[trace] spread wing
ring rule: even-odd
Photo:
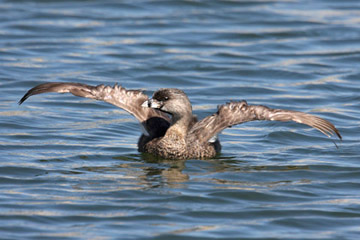
[[[335,133],[341,140],[342,138],[339,132],[332,123],[319,117],[309,114],[297,111],[277,109],[273,109],[260,105],[248,105],[246,101],[242,101],[240,102],[232,102],[219,106],[217,113],[213,114],[196,123],[189,132],[189,136],[197,139],[201,139],[204,143],[210,140],[214,136],[226,128],[234,125],[257,120],[284,121],[293,121],[307,125],[317,129],[329,137]]]
[[[112,104],[125,110],[137,118],[144,126],[150,135],[154,128],[158,127],[157,124],[159,124],[163,127],[168,128],[170,120],[167,115],[155,109],[143,107],[140,105],[149,98],[142,91],[136,90],[128,90],[116,84],[112,87],[102,85],[94,86],[78,83],[63,83],[55,82],[53,83],[46,83],[36,86],[28,91],[19,102],[20,105],[31,96],[43,93],[51,92],[64,93],[71,93],[76,96],[100,100]]]

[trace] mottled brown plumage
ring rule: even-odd
[[[117,85],[113,87],[101,85],[93,86],[77,83],[43,83],[29,90],[18,103],[21,104],[28,98],[33,95],[49,92],[67,93],[71,93],[76,96],[90,98],[107,102],[125,110],[137,118],[147,132],[140,137],[138,144],[139,151],[151,153],[164,158],[173,159],[206,158],[214,157],[219,152],[221,148],[219,140],[214,138],[223,130],[234,125],[256,120],[287,121],[293,121],[307,125],[317,129],[329,137],[335,133],[340,139],[342,138],[335,126],[328,121],[310,114],[297,111],[274,109],[259,105],[248,105],[246,101],[235,102],[231,102],[218,106],[218,111],[212,115],[198,121],[192,113],[192,107],[188,98],[184,92],[178,89],[170,88],[160,89],[154,93],[151,100],[139,90],[129,90]]]

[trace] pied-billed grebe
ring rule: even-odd
[[[139,151],[151,153],[166,158],[173,159],[206,158],[214,157],[220,150],[220,144],[216,135],[226,128],[234,125],[256,120],[287,121],[294,121],[300,123],[305,124],[317,129],[329,137],[335,133],[340,139],[342,138],[338,130],[328,121],[313,115],[297,111],[277,109],[273,109],[260,105],[248,105],[246,101],[231,102],[218,106],[217,112],[199,121],[196,118],[192,113],[192,107],[188,98],[184,92],[178,89],[166,88],[156,91],[151,99],[141,91],[135,90],[129,90],[117,85],[113,87],[101,85],[93,86],[77,83],[43,83],[29,90],[18,103],[23,103],[27,98],[33,95],[49,92],[67,93],[69,92],[76,96],[101,100],[121,108],[125,110],[137,118],[140,122],[145,130],[145,134],[140,137],[138,144]]]

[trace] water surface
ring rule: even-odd
[[[2,239],[284,239],[357,239],[360,235],[360,146],[359,142],[360,110],[360,2],[354,0],[334,1],[147,1],[0,1],[0,145],[1,151],[0,174],[0,231]],[[19,107],[16,103],[29,88],[47,81],[74,81],[93,85],[118,83],[129,89],[143,89],[148,94],[161,87],[181,87],[189,96],[200,119],[216,111],[216,106],[230,100],[246,99],[250,103],[309,112],[329,120],[337,126],[344,138],[343,142],[328,138],[315,130],[295,123],[251,122],[225,130],[220,137],[223,147],[222,153],[214,159],[177,161],[157,160],[148,155],[138,153],[136,145],[140,132],[136,120],[125,112],[105,103],[58,94],[35,96]]]

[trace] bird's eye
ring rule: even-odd
[[[169,97],[165,96],[164,99],[165,101],[169,99]]]

